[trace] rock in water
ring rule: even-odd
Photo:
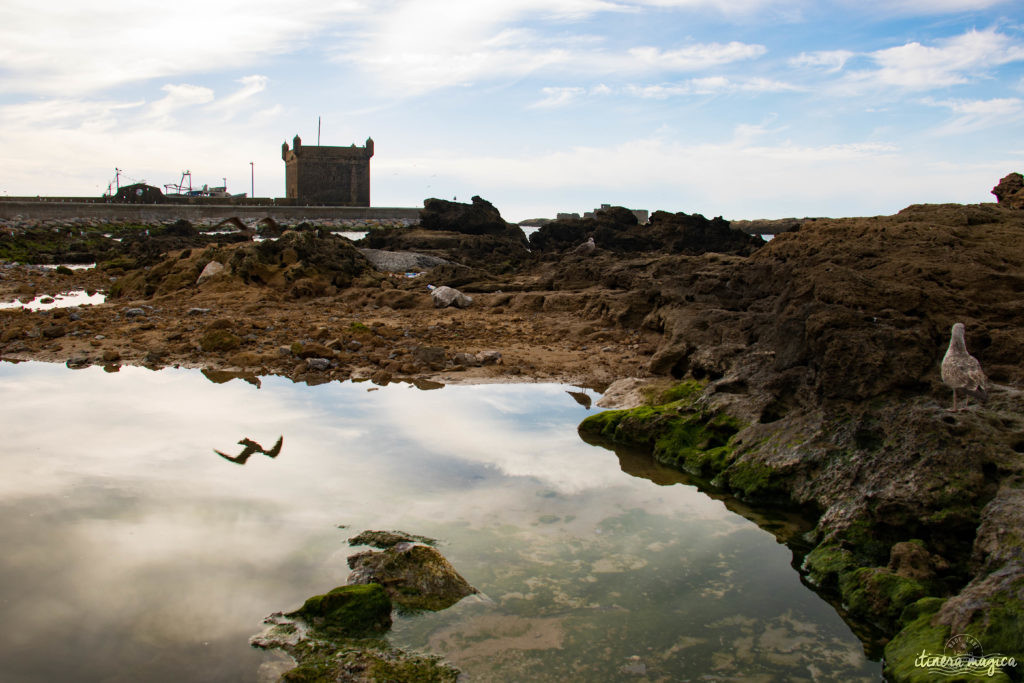
[[[391,602],[381,585],[371,584],[357,586],[349,585],[336,588],[323,595],[314,596],[306,600],[300,609],[284,616],[301,618],[313,628],[324,633],[336,636],[359,637],[374,633],[384,633],[391,627]]]
[[[349,565],[352,570],[347,582],[354,585],[380,583],[395,603],[408,609],[437,611],[447,608],[467,596],[477,592],[434,547],[403,542],[380,552],[370,551],[359,553],[348,558]]]
[[[945,384],[953,389],[953,411],[957,411],[957,396],[958,392],[965,394],[964,400],[966,408],[966,395],[974,396],[982,401],[987,401],[986,378],[977,359],[970,355],[966,349],[964,337],[965,327],[962,323],[955,323],[952,328],[950,343],[941,365],[941,376]]]

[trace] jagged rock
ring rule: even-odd
[[[457,290],[447,286],[441,286],[432,290],[431,294],[435,308],[444,308],[452,306],[459,308],[467,308],[472,304],[473,299]]]
[[[999,204],[1018,209],[1024,208],[1024,176],[1016,172],[1012,172],[1000,180],[999,184],[990,191],[995,195]]]
[[[765,243],[761,238],[731,229],[728,222],[720,218],[709,220],[698,214],[654,212],[647,225],[639,225],[635,215],[629,210],[622,207],[610,207],[596,211],[593,218],[567,218],[550,222],[530,235],[531,248],[543,252],[571,250],[576,253],[592,252],[593,248],[585,245],[595,243],[603,249],[618,253],[657,252],[666,253],[699,254],[710,252],[750,254]]]
[[[353,570],[348,579],[348,584],[380,584],[396,604],[411,610],[428,610],[435,611],[447,608],[467,596],[478,592],[458,573],[441,553],[431,546],[402,542],[382,551],[368,551],[348,557],[349,567]]]
[[[429,230],[439,230],[474,235],[505,235],[508,231],[510,225],[502,219],[498,210],[489,202],[475,195],[468,204],[433,198],[424,200],[424,207],[420,213],[420,227]]]

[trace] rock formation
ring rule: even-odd
[[[1019,209],[1024,208],[1024,176],[1016,172],[1012,172],[1000,180],[999,184],[992,189],[991,193],[995,195],[999,204],[1012,208]]]

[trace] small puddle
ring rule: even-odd
[[[101,293],[89,293],[84,290],[73,290],[52,296],[48,295],[40,295],[26,302],[19,301],[9,302],[0,302],[0,309],[23,308],[34,311],[86,305],[97,305],[105,302],[105,295]]]

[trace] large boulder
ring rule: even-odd
[[[505,235],[511,226],[502,219],[498,210],[489,202],[475,195],[469,204],[433,198],[429,198],[424,201],[424,207],[420,213],[420,226],[425,229],[447,231],[476,235]]]

